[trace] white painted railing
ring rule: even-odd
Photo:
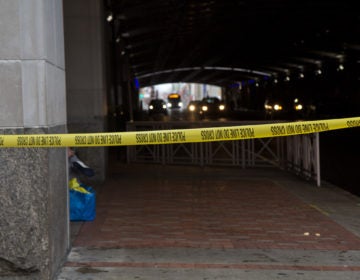
[[[180,164],[185,165],[216,166],[238,166],[242,168],[271,167],[275,167],[287,170],[307,179],[315,181],[319,187],[321,182],[320,175],[319,135],[316,133],[293,136],[243,140],[195,143],[156,145],[149,145],[127,146],[127,162],[132,163]],[[256,124],[260,124],[260,122],[182,122],[147,122],[133,122],[127,124],[127,131],[147,131],[169,129],[181,129],[203,127],[232,126],[236,126]]]

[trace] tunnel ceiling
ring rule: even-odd
[[[106,16],[113,13],[113,19],[107,23],[114,26],[113,40],[117,44],[119,56],[123,56],[129,63],[132,74],[139,79],[140,87],[169,82],[196,82],[227,86],[240,81],[282,78],[287,76],[297,77],[301,74],[312,75],[318,70],[326,71],[327,67],[337,68],[340,63],[354,67],[359,64],[360,40],[360,13],[354,2],[346,1],[322,0],[317,1],[311,0],[292,1],[284,0],[155,0],[148,1],[139,0],[105,0]]]

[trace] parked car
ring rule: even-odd
[[[226,108],[225,103],[218,98],[216,97],[205,97],[207,98],[203,98],[200,103],[200,113],[205,116],[216,116],[216,117],[224,115],[225,111],[226,113]]]
[[[265,117],[267,119],[282,118],[285,114],[289,107],[287,103],[287,102],[278,98],[267,98],[264,103]]]
[[[162,99],[154,99],[149,102],[149,107],[148,111],[149,115],[160,114],[168,115],[166,114],[168,114],[166,102]]]
[[[311,102],[304,99],[296,98],[287,98],[284,97],[280,98],[270,98],[266,99],[264,104],[265,116],[266,119],[310,119],[314,117],[316,112],[316,106]]]

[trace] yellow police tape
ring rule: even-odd
[[[360,127],[360,117],[351,117],[353,118],[331,119],[325,120],[289,122],[238,126],[229,126],[205,128],[167,130],[141,131],[103,133],[61,134],[4,135],[0,135],[0,147],[85,147],[108,146],[119,146],[140,145],[163,144],[186,143],[237,140],[285,136],[314,133],[347,128]]]

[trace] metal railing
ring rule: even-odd
[[[144,163],[194,165],[205,166],[238,166],[242,168],[271,167],[275,167],[287,170],[307,179],[316,181],[316,185],[320,186],[320,165],[319,142],[318,133],[292,136],[226,141],[173,144],[127,146],[127,159],[128,163]],[[231,126],[236,126],[256,124],[263,124],[264,122],[182,122],[158,122],[145,121],[143,122],[133,122],[127,124],[127,131],[146,131],[172,129],[182,129],[208,127]]]

